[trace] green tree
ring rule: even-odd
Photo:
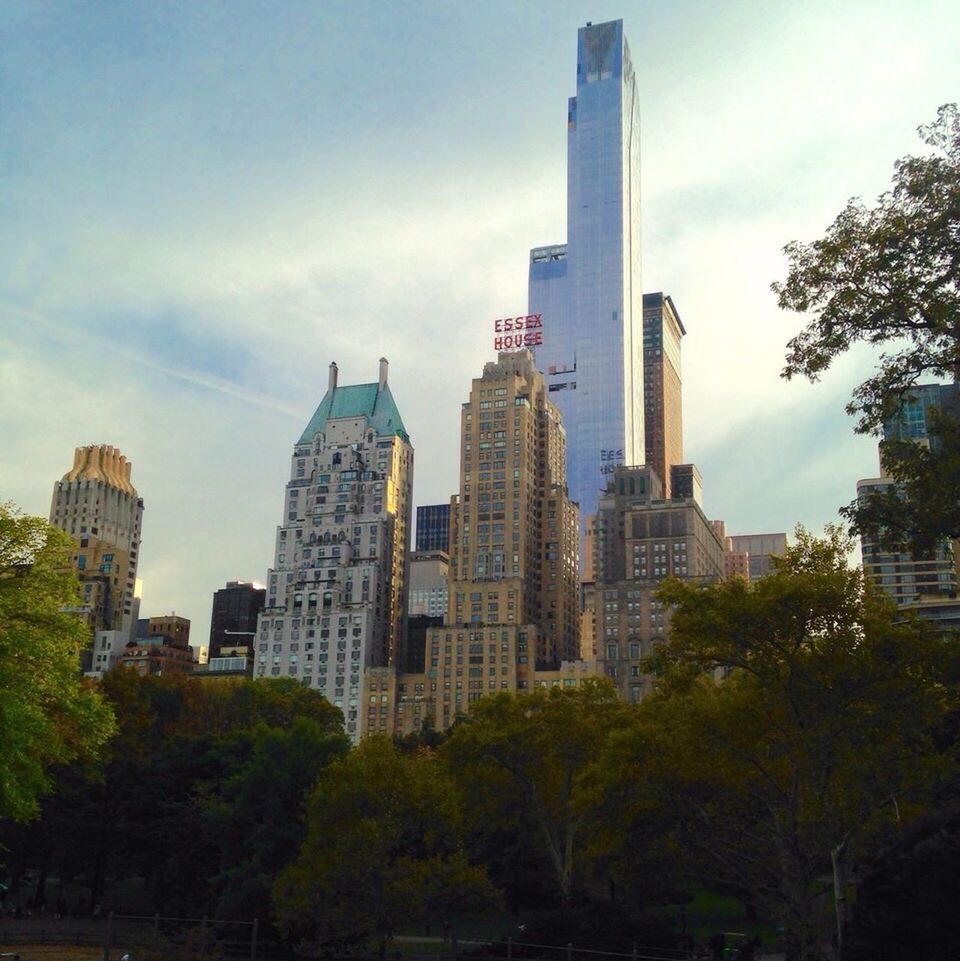
[[[817,944],[821,898],[833,887],[840,941],[844,930],[849,865],[871,834],[911,818],[952,764],[936,737],[957,697],[949,676],[958,645],[935,638],[928,625],[917,620],[898,621],[892,604],[866,587],[861,570],[847,566],[848,542],[834,529],[822,540],[801,531],[773,573],[752,585],[735,578],[703,588],[673,580],[664,583],[660,598],[674,607],[670,642],[658,656],[661,675],[655,696],[643,705],[645,717],[638,756],[678,817],[683,840],[721,880],[737,884],[780,913],[787,932],[791,957],[803,960],[820,957]],[[833,885],[823,886],[818,879],[833,871]]]
[[[625,717],[628,710],[619,700],[613,686],[602,680],[574,689],[540,689],[521,695],[502,693],[477,700],[469,716],[456,726],[441,751],[474,815],[495,823],[511,814],[504,807],[521,812],[524,824],[550,866],[562,904],[569,904],[576,888],[578,862],[587,841],[586,827],[590,823],[597,759],[609,734]]]
[[[859,416],[857,431],[877,434],[921,379],[950,379],[960,383],[960,116],[954,103],[940,107],[937,122],[919,129],[923,140],[931,149],[926,155],[906,157],[896,162],[892,188],[879,197],[874,208],[852,199],[820,240],[807,244],[794,242],[783,248],[790,264],[785,282],[772,284],[781,308],[815,315],[805,328],[789,342],[783,378],[801,375],[815,382],[835,359],[857,342],[891,346],[890,352],[881,355],[877,371],[856,389],[847,412]],[[956,409],[933,426],[940,451],[924,453],[914,444],[884,445],[883,455],[889,474],[902,485],[899,491],[884,497],[875,494],[843,509],[854,527],[897,547],[909,542],[924,550],[943,537],[960,537],[960,394]]]
[[[305,803],[320,774],[333,759],[346,754],[350,746],[340,724],[325,727],[313,716],[300,716],[286,729],[262,724],[253,730],[236,735],[236,740],[216,742],[213,749],[220,755],[236,752],[236,760],[215,767],[227,775],[204,779],[199,788],[200,804],[204,820],[204,832],[219,851],[219,870],[210,882],[216,901],[213,909],[217,917],[239,919],[254,918],[268,901],[276,875],[295,858],[303,840]]]
[[[402,924],[485,907],[495,902],[497,896],[482,868],[469,865],[462,848],[460,812],[455,791],[433,754],[423,752],[405,756],[386,738],[369,737],[344,758],[334,761],[321,776],[308,805],[307,836],[296,860],[280,874],[274,889],[274,911],[286,937],[312,950],[333,951],[376,941],[382,959],[389,935]]]
[[[100,687],[116,714],[118,730],[97,764],[74,765],[56,770],[54,790],[43,802],[41,819],[21,830],[7,824],[0,838],[12,851],[11,866],[14,875],[29,867],[39,876],[38,897],[48,873],[67,881],[79,877],[90,880],[90,892],[82,899],[90,907],[103,900],[105,879],[143,878],[145,891],[142,910],[182,916],[208,915],[248,920],[267,903],[274,876],[295,855],[303,833],[304,802],[319,773],[331,757],[347,751],[341,713],[316,692],[288,679],[201,681],[180,676],[142,676],[122,669],[107,673]]]
[[[88,629],[67,609],[79,605],[79,584],[69,562],[75,546],[70,537],[39,518],[22,515],[10,505],[0,505],[0,732],[0,818],[29,819],[38,813],[38,798],[50,788],[49,766],[96,756],[115,730],[113,716],[101,697],[80,675],[79,651],[90,642]]]

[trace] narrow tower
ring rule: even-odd
[[[567,102],[568,154],[567,244],[532,249],[529,267],[529,313],[542,315],[543,342],[536,350],[536,363],[546,374],[550,397],[562,414],[568,437],[568,475],[571,497],[580,503],[581,521],[595,512],[599,495],[617,465],[637,465],[645,462],[643,343],[643,309],[640,270],[640,132],[635,76],[621,20],[585,26],[578,31],[576,95]]]

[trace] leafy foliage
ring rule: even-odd
[[[532,834],[551,869],[562,902],[568,903],[574,894],[576,862],[586,840],[584,833],[592,811],[593,769],[608,734],[625,716],[626,709],[609,683],[600,681],[575,690],[537,690],[518,697],[503,693],[477,701],[470,715],[454,729],[442,751],[474,815],[492,823],[521,814],[523,826]]]
[[[386,738],[370,737],[346,757],[334,762],[321,777],[308,805],[308,835],[296,861],[282,872],[274,889],[274,908],[283,931],[307,950],[338,950],[376,939],[382,954],[387,937],[401,923],[445,916],[450,911],[481,910],[498,899],[482,868],[469,865],[462,849],[460,812],[453,787],[440,768],[435,757],[425,752],[405,756]]]
[[[846,410],[859,416],[857,431],[877,434],[921,379],[949,379],[960,383],[960,115],[955,104],[941,106],[936,122],[919,130],[931,152],[904,158],[896,162],[892,188],[871,208],[853,198],[821,239],[808,244],[793,242],[784,249],[790,264],[785,282],[771,285],[782,309],[814,313],[814,319],[789,343],[783,377],[802,375],[815,382],[835,359],[857,342],[893,346],[891,352],[881,354],[877,372],[858,387]],[[894,547],[917,536],[929,548],[931,534],[959,537],[960,472],[957,468],[960,398],[957,409],[943,427],[947,450],[923,454],[917,445],[902,445],[883,454],[890,475],[905,487],[885,497],[871,496],[868,509],[854,503],[845,510],[857,530],[865,530]]]
[[[39,797],[49,789],[48,767],[96,756],[115,729],[111,712],[96,691],[79,677],[79,654],[90,639],[86,626],[67,609],[79,605],[79,583],[68,562],[75,545],[69,536],[38,518],[22,515],[10,505],[0,505],[0,732],[0,818],[28,819],[37,816]]]
[[[896,622],[893,606],[866,588],[861,571],[847,567],[848,544],[836,529],[821,541],[801,531],[774,573],[751,586],[737,578],[702,588],[674,580],[663,585],[661,599],[675,606],[671,641],[659,655],[662,674],[656,696],[647,704],[648,721],[639,732],[649,776],[674,798],[683,840],[699,851],[714,878],[737,884],[779,912],[800,958],[816,957],[817,900],[827,891],[818,880],[834,866],[835,893],[842,916],[846,891],[846,869],[857,841],[866,842],[873,832],[905,816],[950,769],[951,760],[938,748],[937,730],[957,696],[949,681],[957,644],[936,639],[924,622]]]

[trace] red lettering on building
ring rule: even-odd
[[[494,327],[495,333],[505,335],[496,337],[494,341],[494,346],[497,351],[515,349],[542,345],[542,333],[538,328],[542,328],[542,314],[532,314],[522,316],[499,318],[494,321]]]

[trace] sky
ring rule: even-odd
[[[626,0],[619,2],[300,2],[19,2],[0,3],[0,422],[0,499],[47,516],[54,484],[71,467],[74,447],[98,442],[117,446],[133,463],[132,479],[145,503],[140,569],[144,615],[174,612],[193,619],[192,644],[207,643],[212,593],[230,579],[265,580],[294,444],[326,390],[328,364],[338,362],[341,384],[376,381],[379,356],[390,359],[390,384],[415,448],[414,503],[446,502],[457,483],[459,406],[492,353],[492,320],[525,312],[528,248],[566,241],[566,101],[575,91],[576,28],[623,17],[637,75],[642,121],[643,288],[671,294],[687,329],[683,350],[685,456],[703,472],[705,511],[735,534],[824,527],[854,495],[856,479],[876,475],[876,440],[855,435],[843,404],[875,359],[869,350],[852,351],[816,385],[779,379],[786,342],[805,318],[779,311],[768,285],[785,276],[784,244],[819,237],[852,195],[872,200],[889,185],[895,158],[923,150],[915,129],[959,95],[960,12],[949,2]]]

